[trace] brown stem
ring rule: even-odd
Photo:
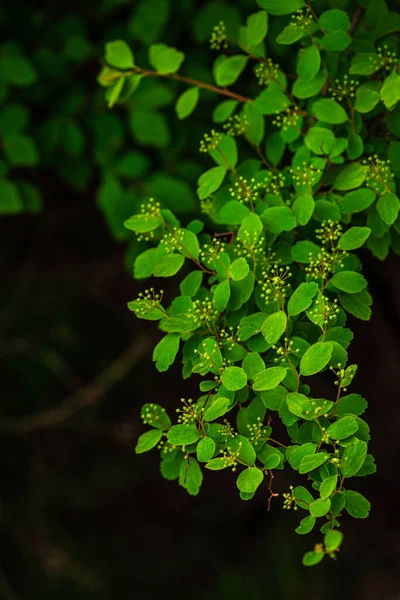
[[[160,77],[168,78],[211,91],[215,93],[229,97],[244,103],[251,102],[251,99],[231,91],[227,89],[216,86],[200,81],[173,73],[169,74],[160,73],[156,71],[147,70],[136,66],[133,71],[125,71],[124,74],[141,74],[145,76]]]
[[[351,21],[351,25],[349,30],[349,34],[352,35],[357,27],[364,11],[364,7],[359,6],[355,12],[353,16]]]

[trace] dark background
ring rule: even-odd
[[[0,219],[0,379],[1,383],[0,490],[0,600],[91,600],[153,600],[164,596],[186,599],[238,598],[285,600],[290,598],[375,600],[400,598],[399,563],[400,548],[397,479],[400,423],[398,414],[400,350],[399,345],[399,258],[391,255],[383,264],[366,253],[360,253],[374,302],[372,318],[369,323],[348,319],[356,337],[350,348],[350,360],[360,365],[352,390],[364,395],[370,403],[366,417],[371,427],[371,450],[379,467],[376,475],[356,480],[355,487],[373,503],[368,521],[343,517],[344,545],[337,564],[328,559],[312,569],[301,566],[301,555],[320,539],[317,531],[304,538],[294,533],[300,515],[282,510],[282,498],[275,498],[268,513],[266,496],[259,492],[251,503],[239,499],[231,472],[207,473],[199,497],[192,498],[174,482],[167,482],[159,475],[157,452],[136,456],[133,448],[144,429],[138,416],[143,402],[160,402],[172,414],[181,397],[196,397],[197,381],[182,381],[179,365],[160,375],[151,361],[151,351],[159,336],[154,324],[137,320],[125,307],[143,288],[126,268],[125,245],[116,243],[94,201],[98,181],[95,175],[85,191],[72,190],[50,166],[37,168],[33,178],[42,190],[45,209],[41,214],[4,217]],[[278,472],[274,488],[282,494],[295,481],[290,473]],[[83,76],[94,87],[98,61],[93,58]],[[317,378],[314,389],[331,397],[327,380]],[[34,106],[38,119],[42,118],[40,104]],[[100,39],[97,23],[93,36]]]

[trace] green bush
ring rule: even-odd
[[[182,400],[175,425],[159,404],[144,404],[142,411],[143,422],[151,428],[138,439],[137,454],[156,448],[161,451],[161,473],[166,479],[174,480],[195,496],[202,485],[203,470],[238,469],[236,484],[242,500],[250,500],[262,484],[270,499],[277,496],[272,486],[276,471],[288,466],[304,477],[309,486],[292,486],[284,496],[284,508],[306,511],[296,530],[300,534],[310,533],[318,521],[324,539],[302,557],[305,565],[317,564],[327,555],[334,559],[341,544],[340,519],[347,513],[356,518],[367,518],[371,505],[363,495],[351,489],[350,477],[371,475],[376,469],[372,455],[368,453],[369,425],[361,418],[368,404],[361,395],[348,391],[358,368],[349,362],[348,348],[354,334],[346,326],[348,313],[364,321],[370,318],[372,301],[356,250],[365,246],[379,259],[384,259],[391,248],[400,252],[399,200],[396,190],[400,87],[397,32],[400,18],[382,2],[356,3],[306,2],[302,0],[257,0],[258,7],[250,2],[244,23],[230,23],[229,12],[215,22],[210,41],[211,49],[220,52],[212,65],[212,76],[196,79],[196,65],[177,48],[163,43],[149,44],[147,57],[135,56],[129,45],[121,39],[106,43],[104,66],[97,80],[105,87],[108,106],[126,102],[134,108],[134,98],[149,80],[171,81],[177,119],[203,122],[211,91],[221,100],[211,108],[213,128],[203,136],[198,149],[210,159],[197,179],[197,197],[201,207],[190,218],[179,214],[156,193],[124,225],[145,245],[134,261],[134,276],[139,279],[181,275],[179,293],[168,306],[158,286],[149,287],[128,305],[138,318],[156,321],[164,335],[153,351],[157,369],[166,372],[181,350],[184,378],[201,375],[199,399]],[[133,109],[131,117],[144,142],[154,140],[167,145],[161,115]],[[312,397],[309,378],[324,371],[333,389],[329,399]],[[278,442],[272,429],[281,433],[283,423],[286,436]]]

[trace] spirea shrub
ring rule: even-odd
[[[373,474],[377,467],[368,451],[369,427],[363,416],[368,405],[353,383],[357,369],[348,350],[354,335],[346,325],[348,315],[368,321],[372,302],[357,250],[365,246],[379,259],[385,258],[390,248],[400,251],[399,199],[396,192],[396,177],[399,173],[400,89],[398,42],[399,17],[380,2],[343,2],[290,0],[258,0],[234,39],[222,20],[210,32],[210,53],[216,53],[208,81],[198,81],[185,71],[185,54],[163,43],[150,44],[147,64],[137,64],[131,47],[122,40],[108,42],[99,82],[105,87],[108,106],[125,101],[149,76],[172,80],[178,92],[175,105],[177,119],[195,118],[203,93],[207,100],[200,110],[208,110],[210,91],[222,99],[212,110],[209,130],[198,141],[200,165],[206,155],[208,168],[198,177],[198,215],[184,224],[155,198],[151,198],[124,225],[146,246],[133,265],[137,279],[180,277],[179,294],[170,304],[163,300],[162,282],[152,284],[128,305],[138,318],[155,321],[163,335],[152,356],[160,373],[165,371],[180,357],[183,379],[193,376],[199,380],[200,397],[181,400],[173,420],[159,404],[144,404],[141,415],[148,430],[137,440],[137,454],[156,448],[161,456],[161,473],[167,480],[176,480],[192,495],[198,494],[205,473],[231,468],[241,499],[250,501],[256,493],[265,495],[266,510],[278,495],[272,485],[280,470],[292,469],[304,477],[304,485],[292,486],[283,495],[283,508],[299,510],[298,534],[309,534],[318,528],[323,538],[302,558],[305,565],[317,565],[326,555],[335,559],[342,541],[341,525],[348,517],[367,518],[371,503],[352,487],[352,478]],[[313,376],[324,372],[332,385],[327,398],[315,397],[312,390]],[[275,430],[287,432],[278,441]]]

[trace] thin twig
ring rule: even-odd
[[[349,30],[349,34],[352,35],[357,27],[364,11],[364,7],[359,6],[355,12],[353,16],[351,21],[351,25]]]
[[[12,434],[23,434],[54,427],[61,424],[83,409],[93,404],[126,376],[137,362],[146,356],[152,345],[152,337],[147,333],[140,336],[113,362],[90,383],[84,386],[68,397],[56,407],[25,417],[14,420],[0,420],[0,431]]]

